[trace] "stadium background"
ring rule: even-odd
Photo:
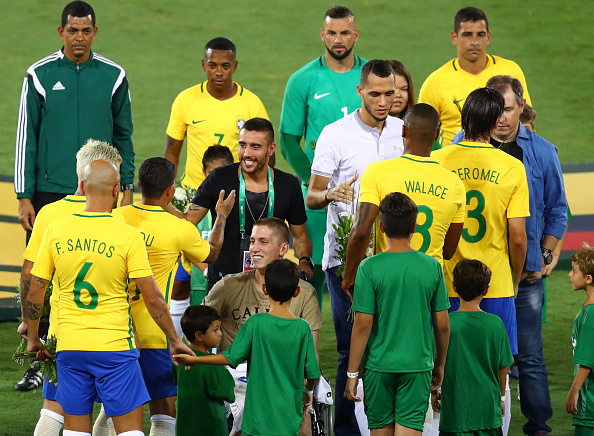
[[[523,68],[537,115],[536,128],[538,133],[558,146],[570,205],[574,216],[562,255],[566,259],[549,282],[549,322],[544,326],[545,346],[555,413],[552,423],[557,435],[572,434],[570,419],[563,409],[567,388],[571,382],[570,345],[571,325],[583,295],[571,293],[566,277],[569,254],[585,239],[594,245],[594,209],[589,194],[594,182],[592,113],[594,66],[594,1],[588,0],[475,1],[409,1],[363,0],[344,3],[355,12],[360,35],[354,52],[367,59],[380,58],[402,60],[412,73],[416,96],[425,77],[457,54],[449,39],[455,12],[461,7],[472,5],[482,8],[489,18],[493,37],[488,52],[516,61]],[[285,84],[290,75],[306,63],[324,53],[319,33],[324,12],[334,1],[245,0],[211,3],[180,0],[169,2],[154,0],[98,0],[91,3],[96,13],[99,32],[92,49],[126,68],[130,84],[135,128],[133,136],[137,166],[148,157],[162,155],[171,104],[180,91],[205,79],[200,63],[204,43],[215,36],[226,36],[237,44],[239,67],[234,79],[259,96],[265,105],[273,123],[277,128]],[[0,215],[0,297],[9,297],[19,276],[25,235],[17,219],[17,203],[12,186],[16,124],[22,79],[27,67],[62,47],[56,31],[65,2],[45,1],[10,2],[3,0],[0,21],[2,32],[0,76]],[[40,401],[40,391],[25,394],[12,392],[12,387],[22,375],[22,369],[9,360],[17,342],[14,322],[0,323],[0,435],[32,434]],[[322,366],[327,376],[334,374],[335,356],[329,302],[326,297],[324,309],[325,327],[322,332]],[[15,319],[14,299],[0,298],[0,319]],[[516,400],[512,412],[512,435],[521,434],[522,420]],[[277,152],[277,164],[282,170],[290,168]]]

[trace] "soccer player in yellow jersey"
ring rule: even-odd
[[[226,218],[234,203],[234,192],[231,192],[226,201],[219,200],[217,207],[218,214],[207,242],[203,239],[195,226],[166,212],[164,208],[169,204],[175,193],[175,166],[165,158],[155,157],[144,161],[140,167],[138,185],[142,193],[142,202],[114,210],[114,215],[121,215],[126,223],[139,230],[143,238],[154,277],[168,305],[180,254],[196,264],[213,262],[217,258],[222,245]],[[132,313],[137,337],[141,345],[139,364],[150,396],[151,427],[155,434],[175,436],[175,404],[177,388],[173,381],[171,360],[166,337],[152,319],[134,282],[131,282],[130,289]]]
[[[485,86],[488,79],[493,76],[503,74],[510,75],[519,79],[524,88],[524,96],[529,104],[531,104],[527,89],[525,77],[520,67],[514,62],[500,57],[487,54],[486,49],[491,39],[491,34],[487,17],[482,10],[472,7],[460,9],[454,19],[454,29],[451,33],[451,41],[457,48],[457,57],[449,61],[430,75],[422,85],[419,96],[419,102],[430,104],[437,110],[440,118],[442,135],[438,140],[440,148],[450,145],[454,136],[461,126],[461,109],[468,94],[475,89]]]
[[[23,317],[26,311],[26,303],[31,281],[31,273],[39,248],[44,233],[49,224],[59,219],[84,210],[87,203],[79,188],[74,195],[69,195],[62,199],[44,206],[36,217],[32,233],[23,256],[25,260],[22,269],[20,283],[20,296]],[[59,436],[64,421],[62,407],[55,401],[56,385],[46,380],[43,383],[43,395],[44,401],[34,435],[47,436]],[[82,181],[84,168],[91,162],[98,159],[106,160],[119,167],[122,159],[117,149],[105,142],[89,139],[76,154],[78,182]],[[59,291],[59,283],[54,280],[52,294],[50,298],[51,307],[49,325],[41,326],[39,333],[40,338],[46,336],[50,337],[56,335]],[[26,337],[28,326],[24,321],[19,326],[17,330],[22,337]]]
[[[352,289],[359,264],[363,259],[373,225],[377,220],[381,200],[390,192],[399,192],[407,194],[416,204],[418,209],[416,228],[410,244],[413,248],[432,256],[442,263],[444,258],[449,259],[453,256],[459,241],[464,221],[465,201],[465,189],[458,177],[438,164],[430,155],[433,142],[439,134],[439,119],[436,111],[428,104],[417,104],[410,109],[406,115],[402,133],[404,145],[404,155],[399,158],[376,162],[369,165],[363,174],[360,186],[361,193],[358,212],[348,243],[346,267],[342,285],[346,291]],[[386,238],[376,225],[375,240],[375,254],[386,250]]]
[[[185,90],[178,95],[173,104],[170,118],[166,133],[167,139],[164,156],[178,167],[183,141],[187,135],[187,156],[185,172],[181,180],[183,186],[198,188],[205,178],[202,171],[202,157],[207,148],[214,144],[227,146],[232,152],[236,162],[238,158],[238,134],[246,120],[257,117],[269,119],[267,113],[260,99],[255,95],[232,80],[233,73],[237,70],[236,46],[226,38],[219,37],[211,40],[205,46],[202,67],[207,77],[206,81]]]
[[[464,139],[461,143],[433,152],[432,156],[461,179],[466,188],[466,218],[458,248],[451,260],[444,262],[444,271],[451,301],[454,311],[459,305],[459,299],[452,288],[453,268],[461,258],[471,258],[480,260],[490,268],[493,274],[489,292],[480,304],[483,310],[500,316],[507,330],[513,354],[517,354],[517,344],[514,296],[517,292],[526,255],[527,244],[525,221],[529,214],[529,196],[525,170],[520,161],[489,144],[491,133],[503,111],[504,101],[500,93],[488,88],[479,88],[469,95],[462,111],[462,123],[464,131]]]
[[[50,224],[44,234],[32,272],[32,281],[27,300],[24,319],[29,325],[27,336],[29,351],[37,351],[37,358],[41,359],[50,357],[38,336],[38,326],[45,290],[53,274],[60,282],[60,305],[58,315],[57,346],[57,360],[59,383],[56,398],[65,412],[64,435],[90,436],[93,404],[96,394],[102,399],[107,415],[112,416],[117,433],[132,436],[142,436],[142,406],[149,398],[140,371],[132,333],[127,277],[135,279],[151,316],[167,336],[172,353],[191,352],[176,333],[163,296],[156,285],[148,261],[142,237],[138,231],[115,219],[110,213],[119,190],[119,176],[116,166],[104,160],[96,160],[86,167],[80,189],[87,198],[85,210]]]

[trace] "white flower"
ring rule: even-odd
[[[177,187],[175,191],[174,198],[179,201],[186,201],[187,199],[187,195],[185,189],[181,187]]]
[[[341,219],[347,220],[350,218],[354,218],[354,214],[350,212],[346,211],[343,211],[338,214]]]

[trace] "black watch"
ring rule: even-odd
[[[552,250],[544,248],[541,248],[541,252],[545,266],[546,265],[552,264],[551,263],[553,259]]]
[[[121,184],[120,187],[120,191],[123,192],[130,190],[134,191],[133,190],[134,186],[133,184]]]
[[[309,264],[312,270],[313,270],[315,265],[313,261],[310,257],[306,256],[303,256],[299,258],[299,262],[303,261],[301,260],[306,260]]]

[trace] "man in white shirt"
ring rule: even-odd
[[[377,161],[399,157],[403,152],[402,129],[403,121],[387,115],[394,99],[395,89],[394,73],[389,63],[382,60],[371,60],[362,68],[360,85],[357,86],[357,91],[362,100],[361,108],[346,117],[326,126],[322,131],[317,141],[310,182],[305,204],[311,209],[320,209],[328,207],[327,228],[324,243],[324,251],[322,267],[325,272],[331,299],[332,312],[337,340],[337,348],[340,355],[335,388],[336,414],[335,422],[355,422],[354,403],[341,396],[345,387],[352,325],[347,319],[347,313],[351,306],[351,299],[341,288],[342,277],[336,275],[336,268],[340,265],[340,261],[334,258],[337,249],[336,234],[333,225],[339,223],[339,213],[356,211],[358,180],[368,165]]]

